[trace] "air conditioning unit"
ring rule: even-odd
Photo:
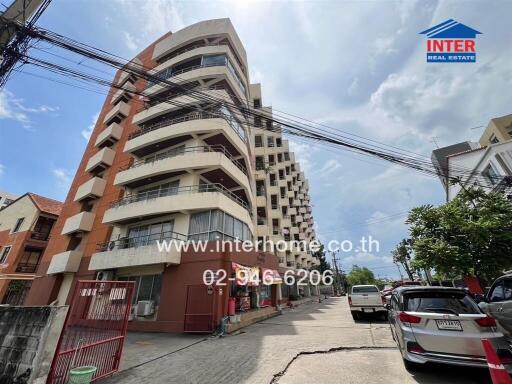
[[[98,271],[96,275],[96,280],[105,281],[109,281],[114,279],[114,272],[112,271]]]
[[[138,316],[150,316],[154,314],[154,301],[150,300],[142,300],[137,302],[135,311],[135,315]]]

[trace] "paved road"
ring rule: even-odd
[[[174,344],[173,337],[138,334],[128,346],[125,370],[110,378],[101,381],[102,384],[119,383],[133,384],[152,383],[188,383],[192,384],[217,383],[277,384],[342,383],[346,384],[357,383],[441,383],[490,383],[486,370],[471,370],[440,366],[429,366],[413,375],[404,369],[386,322],[368,321],[353,322],[345,298],[331,298],[321,303],[309,303],[292,310],[287,310],[284,314],[246,328],[240,334],[221,338],[207,338],[202,341],[196,336],[180,336]]]

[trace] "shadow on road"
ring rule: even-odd
[[[452,383],[467,383],[492,384],[488,369],[482,368],[477,368],[453,366],[450,365],[429,363],[419,367],[410,373],[416,382],[422,384],[437,384],[441,382]]]

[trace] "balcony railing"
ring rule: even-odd
[[[49,233],[45,232],[40,232],[34,231],[33,233],[32,231],[30,238],[36,240],[47,241],[49,238]]]
[[[198,146],[172,149],[168,151],[136,161],[130,165],[120,168],[120,171],[136,168],[140,166],[183,155],[191,153],[206,153],[215,152],[224,154],[233,163],[244,173],[248,173],[244,165],[243,165],[231,155],[231,154],[224,146],[219,144],[220,145],[206,146]]]
[[[134,237],[126,237],[111,241],[101,243],[97,244],[97,250],[100,252],[111,251],[121,249],[135,248],[138,247],[156,244],[160,241],[177,240],[185,241],[189,238],[186,235],[179,233],[171,231],[167,231],[154,234],[151,234]]]
[[[39,263],[18,263],[15,272],[22,273],[35,273],[39,265]]]
[[[199,92],[207,91],[212,90],[222,90],[226,92],[231,99],[232,102],[238,105],[242,105],[242,101],[231,91],[228,86],[224,85],[200,86],[193,87],[181,86],[188,89],[186,90],[180,91],[167,96],[157,96],[153,98],[146,102],[144,106],[140,107],[136,112],[137,113],[141,112],[159,104],[163,103],[168,102],[178,97],[185,96]],[[200,101],[200,98],[196,99]]]
[[[137,202],[150,200],[162,197],[185,194],[215,192],[221,193],[246,209],[250,212],[249,205],[238,196],[220,184],[216,183],[212,184],[206,184],[187,186],[163,188],[163,189],[149,191],[130,195],[111,203],[109,208],[115,208],[130,204]]]
[[[130,140],[137,137],[158,129],[168,126],[188,121],[195,120],[209,119],[220,118],[224,119],[241,139],[246,143],[246,137],[242,134],[237,126],[238,123],[233,122],[231,118],[220,112],[194,112],[175,118],[165,119],[156,123],[148,125],[144,125],[138,130],[130,134],[128,138]]]
[[[226,43],[213,43],[199,42],[196,44],[180,49],[179,49],[164,56],[160,59],[158,61],[159,63],[163,63],[169,60],[182,54],[193,50],[199,48],[210,46],[228,46],[228,44]]]

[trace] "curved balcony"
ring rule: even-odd
[[[245,222],[254,234],[254,230],[251,215],[251,209],[248,203],[235,194],[219,184],[202,184],[189,186],[173,187],[160,190],[130,195],[111,203],[110,208],[104,213],[103,223],[107,224],[118,223],[122,224],[140,220],[142,218],[152,217],[177,212],[183,212],[187,213],[212,209],[220,209],[231,215],[236,217]]]
[[[116,185],[122,185],[130,187],[137,187],[145,184],[149,182],[154,182],[182,174],[192,169],[213,183],[220,183],[227,188],[234,188],[240,186],[244,187],[246,197],[251,196],[251,192],[250,185],[245,166],[237,160],[221,145],[214,146],[203,146],[180,148],[173,149],[145,159],[135,162],[126,168],[117,173],[114,183]]]
[[[175,232],[167,231],[159,233],[135,237],[123,238],[98,244],[98,252],[93,254],[89,266],[89,270],[101,270],[157,264],[163,263],[176,265],[180,263],[181,259],[181,253],[175,246],[161,252],[158,247],[158,242],[168,241],[186,241],[188,236]]]
[[[225,65],[214,64],[212,65],[206,64],[191,66],[175,72],[170,77],[163,79],[161,83],[149,86],[144,92],[147,96],[153,96],[165,90],[169,86],[165,81],[177,84],[184,84],[194,80],[198,80],[202,78],[210,78],[221,77],[227,79],[239,99],[246,100],[245,85],[238,80],[237,76],[233,74],[234,69],[228,65],[224,64]]]
[[[186,107],[193,108],[199,108],[198,106],[204,102],[204,97],[214,99],[216,103],[236,104],[243,107],[243,104],[232,91],[228,89],[228,86],[221,84],[207,87],[195,87],[185,91],[172,92],[161,96],[157,96],[146,102],[143,107],[138,109],[132,119],[132,123],[141,126],[146,122],[155,118]]]
[[[220,144],[224,145],[230,153],[241,154],[248,158],[247,140],[245,132],[242,127],[220,112],[218,113],[195,112],[176,118],[163,120],[155,124],[149,125],[132,133],[129,137],[124,149],[125,152],[129,152],[141,157],[162,148],[166,146],[176,145],[192,138],[192,135],[198,135],[210,133],[218,131],[219,135],[211,136],[203,140],[211,145]]]

